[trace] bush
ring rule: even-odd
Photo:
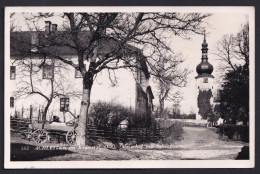
[[[158,141],[160,135],[158,135],[156,124],[152,124],[151,116],[147,115],[135,115],[134,111],[127,108],[119,104],[113,103],[102,102],[98,102],[91,105],[89,114],[90,118],[89,123],[90,124],[95,127],[89,132],[89,137],[94,137],[94,139],[98,137],[103,137],[107,139],[112,141],[113,144],[118,145],[120,141],[124,143],[130,140],[136,141],[137,143],[150,142]],[[119,127],[119,123],[124,120],[128,120],[128,124],[125,128],[124,125],[120,126]]]
[[[249,142],[249,126],[247,125],[240,125],[228,124],[224,124],[219,126],[218,132],[221,137],[226,136],[227,136],[228,139],[235,140],[240,140],[245,142]]]
[[[90,119],[90,124],[92,124],[99,127],[100,128],[108,127],[112,127],[114,128],[118,126],[121,121],[127,119],[129,123],[128,127],[142,127],[147,128],[152,126],[154,121],[152,120],[150,115],[135,115],[134,111],[119,104],[110,102],[102,102],[100,101],[91,105],[89,113]]]
[[[179,141],[181,139],[183,131],[183,125],[182,123],[178,121],[173,121],[175,122],[168,120],[158,120],[158,122],[157,123],[159,128],[164,130],[165,132],[165,140],[164,138],[163,143],[169,144],[175,141]]]
[[[122,105],[110,102],[111,103],[104,102],[98,101],[100,102],[95,103],[90,107],[90,111],[89,114],[93,124],[98,127],[103,128],[111,126],[112,127],[117,127],[122,120],[128,119],[129,122],[134,115],[134,113],[132,110],[128,109],[123,106]]]

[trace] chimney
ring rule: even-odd
[[[46,34],[49,34],[50,32],[51,26],[51,22],[49,21],[45,21],[45,30]]]
[[[52,24],[52,31],[55,32],[57,31],[57,24]]]

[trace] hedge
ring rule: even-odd
[[[247,125],[241,125],[227,124],[223,124],[219,126],[218,130],[218,134],[222,137],[226,136],[229,139],[236,141],[240,141],[249,142],[249,126]]]

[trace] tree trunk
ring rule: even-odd
[[[88,112],[90,104],[90,98],[91,88],[89,89],[83,89],[82,102],[81,100],[80,116],[78,122],[78,127],[76,129],[77,135],[76,144],[79,146],[85,146],[86,142],[86,129],[88,116]]]
[[[48,100],[46,107],[45,105],[44,111],[42,117],[42,129],[44,129],[44,125],[46,121],[46,117],[48,109],[52,101],[50,100]]]
[[[161,114],[163,114],[164,108],[164,99],[163,98],[159,98],[159,113],[161,117]]]

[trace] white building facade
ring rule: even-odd
[[[19,37],[24,37],[30,42],[29,47],[29,53],[25,52],[23,53],[16,50],[17,46],[11,38],[10,71],[10,100],[11,116],[17,116],[26,118],[31,117],[29,113],[32,113],[32,119],[41,119],[39,116],[47,103],[47,98],[50,99],[52,93],[53,97],[47,113],[47,120],[51,120],[53,115],[59,116],[60,120],[66,122],[78,115],[80,110],[82,90],[83,86],[83,79],[80,72],[73,67],[66,64],[56,59],[47,56],[30,54],[38,50],[33,45],[38,44],[40,39],[41,39],[39,35],[50,34],[53,32],[57,32],[57,26],[46,21],[46,30],[39,32],[34,31],[11,33],[11,37],[22,39]],[[138,89],[143,91],[146,96],[145,103],[152,110],[152,101],[153,97],[149,83],[149,75],[147,75],[148,71],[145,61],[144,64],[138,63],[138,59],[136,64],[140,65],[143,70],[135,70],[134,72],[128,69],[118,69],[112,75],[107,71],[101,71],[95,78],[91,93],[91,104],[99,101],[119,103],[135,111],[140,109],[138,101],[138,94],[137,85],[142,87]],[[61,50],[57,50],[59,55],[77,64],[77,54],[76,54],[68,49],[63,49]],[[117,85],[111,85],[111,77],[117,80]],[[85,59],[84,63],[87,68],[90,62],[91,61]]]

